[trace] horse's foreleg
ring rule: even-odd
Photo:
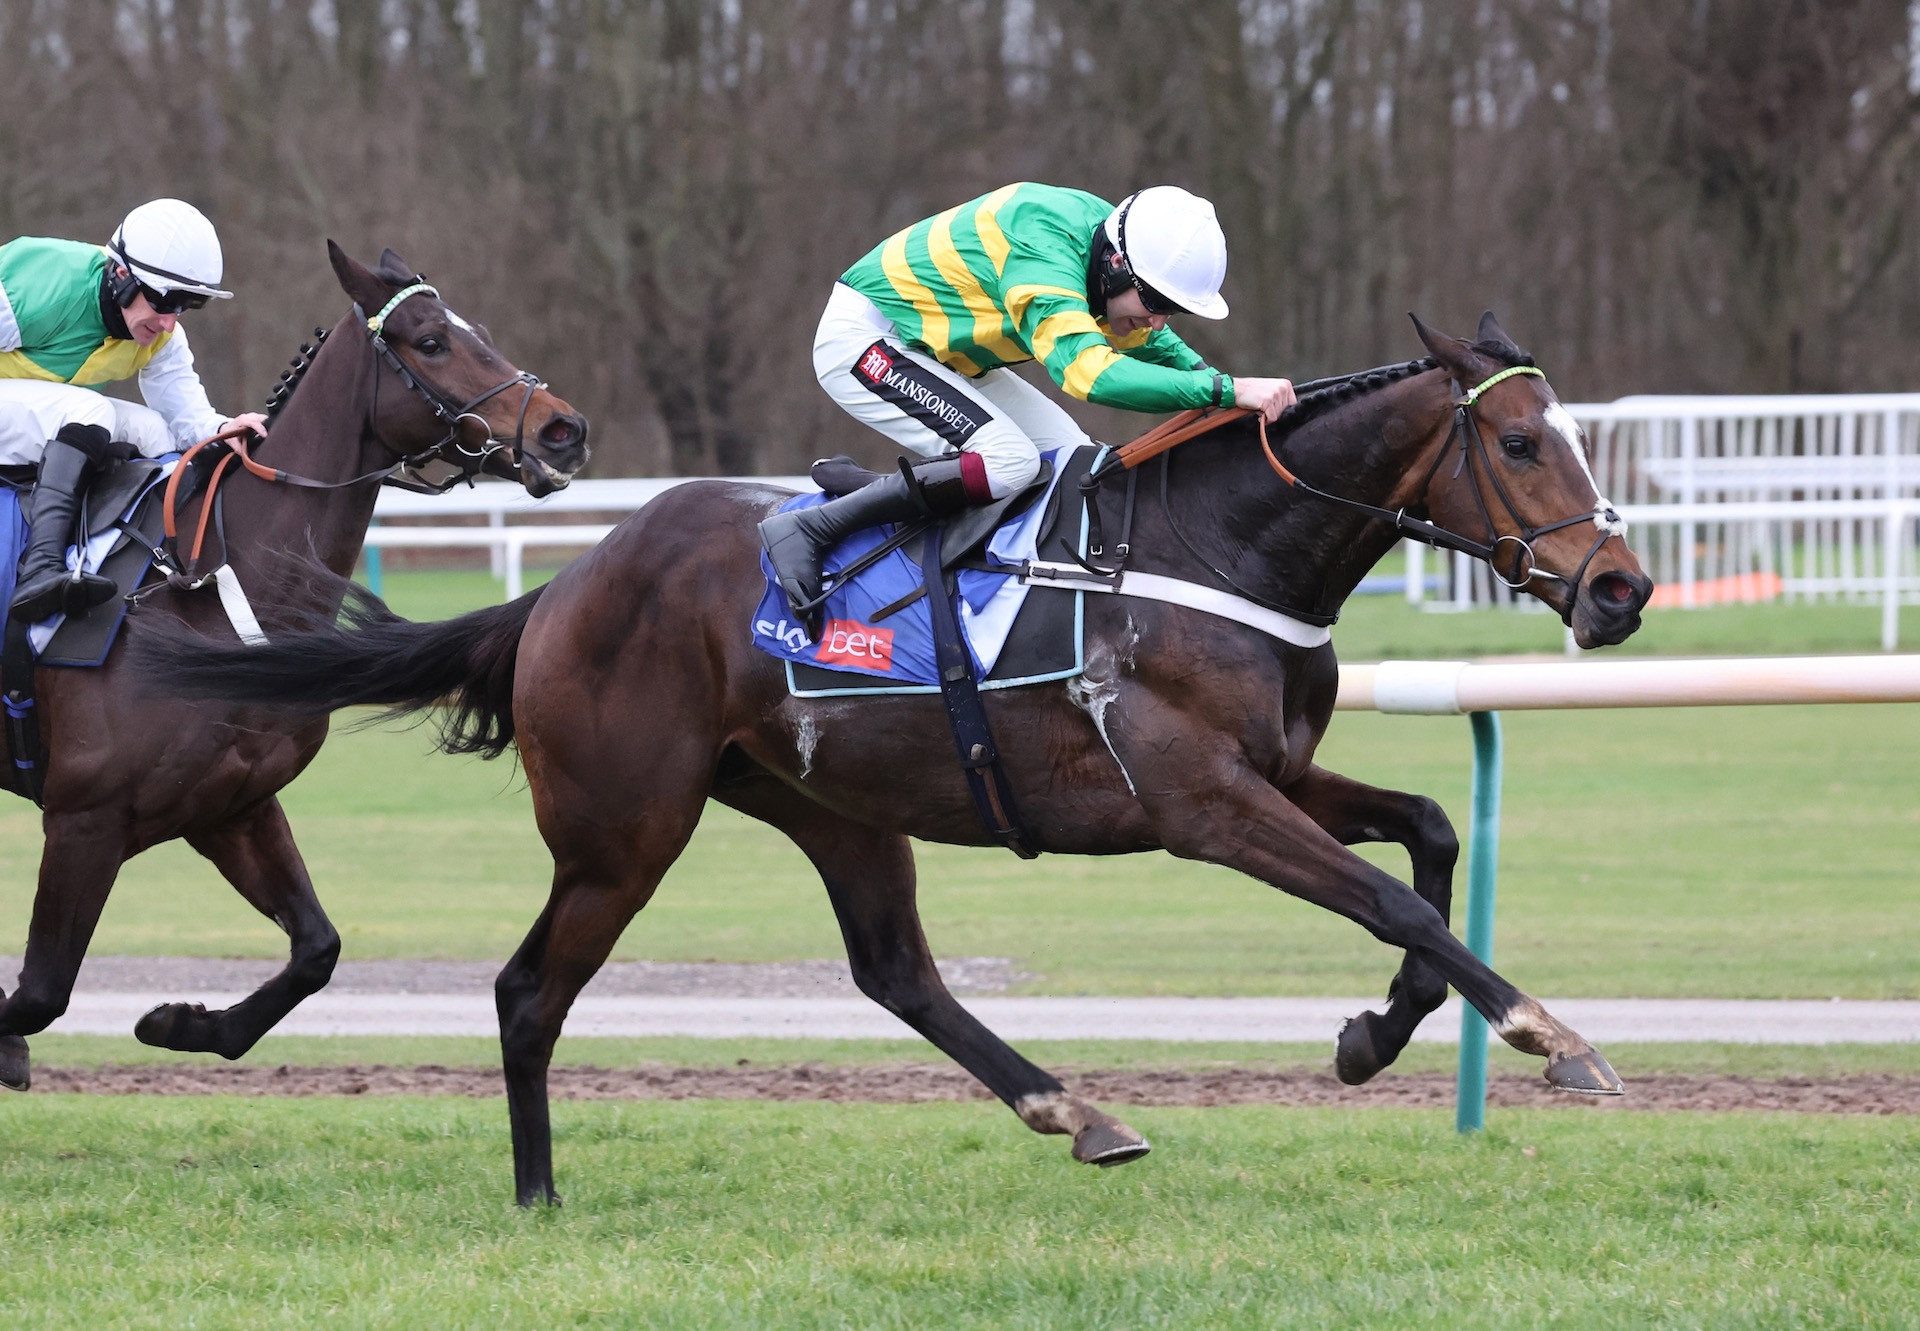
[[[303,1000],[328,984],[339,954],[340,938],[320,904],[277,797],[268,799],[239,817],[211,831],[188,835],[189,844],[208,859],[247,902],[286,932],[290,941],[289,963],[252,994],[231,1008],[210,1011],[198,1003],[168,1003],[152,1009],[135,1026],[136,1037],[149,1045],[185,1052],[212,1052],[230,1060],[239,1058]]]
[[[48,814],[45,820],[45,840],[22,969],[16,990],[0,1002],[0,1083],[17,1090],[26,1090],[31,1080],[25,1036],[40,1032],[66,1011],[82,960],[125,855],[123,828],[118,818],[97,811],[81,814]]]
[[[863,993],[902,1020],[971,1073],[1036,1132],[1072,1135],[1074,1158],[1083,1162],[1114,1166],[1146,1155],[1150,1145],[1137,1131],[1067,1091],[1057,1079],[1024,1058],[969,1013],[948,991],[930,952],[917,911],[915,872],[908,838],[855,824],[770,779],[716,792],[716,797],[779,828],[793,839],[821,873],[840,924],[854,980]]]
[[[1622,1084],[1604,1058],[1583,1038],[1479,960],[1450,931],[1440,912],[1402,883],[1347,850],[1298,807],[1243,764],[1229,758],[1204,786],[1188,781],[1185,792],[1155,797],[1149,810],[1169,850],[1181,856],[1226,865],[1357,922],[1385,943],[1414,951],[1470,1002],[1512,1047],[1547,1058],[1546,1079],[1561,1090],[1617,1094]]]
[[[1451,823],[1435,801],[1422,796],[1374,787],[1314,766],[1281,793],[1340,843],[1389,842],[1401,844],[1410,855],[1413,891],[1436,910],[1443,922],[1449,920],[1453,873],[1460,848]],[[1390,987],[1386,1012],[1365,1011],[1341,1028],[1336,1053],[1336,1072],[1345,1083],[1359,1085],[1393,1062],[1406,1045],[1420,1022],[1446,999],[1445,979],[1418,950],[1409,950]]]

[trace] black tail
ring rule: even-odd
[[[382,717],[402,716],[443,703],[440,745],[446,752],[498,756],[513,743],[512,694],[519,641],[543,587],[510,602],[443,621],[418,624],[394,615],[378,597],[340,578],[344,602],[337,622],[293,628],[269,626],[270,641],[258,646],[213,642],[173,622],[150,623],[127,644],[133,666],[151,689],[177,696],[282,706],[323,714],[351,705],[383,707]]]

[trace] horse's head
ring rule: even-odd
[[[375,383],[372,430],[383,446],[417,466],[438,458],[470,474],[482,471],[521,483],[537,498],[566,486],[588,458],[586,419],[533,376],[504,360],[485,329],[459,316],[392,249],[384,250],[377,268],[370,271],[329,240],[330,259],[343,290],[354,302],[374,350]]]
[[[1625,542],[1625,525],[1596,487],[1580,429],[1531,360],[1505,335],[1489,311],[1482,318],[1475,343],[1439,333],[1413,317],[1422,341],[1455,386],[1446,443],[1440,446],[1420,499],[1437,525],[1492,548],[1489,564],[1508,585],[1529,592],[1560,613],[1583,649],[1621,642],[1635,631],[1654,586]]]

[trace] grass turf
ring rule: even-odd
[[[0,1250],[7,1251],[10,1319],[34,1327],[620,1325],[671,1326],[1702,1326],[1905,1325],[1920,1319],[1920,1125],[1905,1119],[1509,1112],[1484,1136],[1459,1140],[1444,1112],[1353,1113],[1245,1108],[1133,1112],[1157,1153],[1120,1171],[1071,1164],[1063,1139],[1031,1137],[996,1106],[673,1103],[565,1105],[555,1146],[566,1210],[520,1213],[511,1208],[499,1104],[395,1099],[282,1102],[37,1096],[0,1101]]]

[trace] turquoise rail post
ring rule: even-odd
[[[1470,716],[1475,745],[1475,754],[1468,864],[1468,891],[1466,909],[1466,943],[1475,956],[1491,966],[1495,907],[1502,771],[1501,729],[1497,712],[1474,712]],[[1488,1024],[1472,1006],[1463,1003],[1457,1100],[1456,1127],[1461,1134],[1484,1129],[1488,1063]]]
[[[364,551],[367,587],[377,596],[383,594],[382,547],[369,544]]]

